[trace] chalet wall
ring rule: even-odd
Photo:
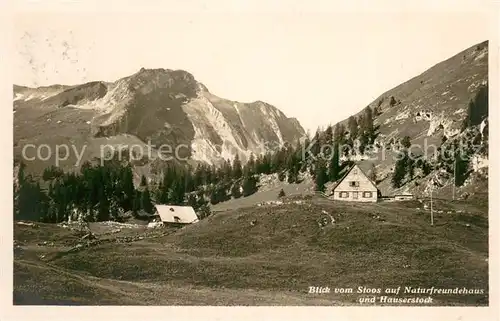
[[[377,188],[373,184],[359,168],[356,165],[339,184],[335,187],[333,195],[333,200],[345,201],[368,202],[377,202],[378,196],[377,192],[378,192]]]

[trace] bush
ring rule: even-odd
[[[393,107],[395,105],[396,105],[397,102],[395,98],[393,97],[395,96],[391,96],[390,102],[390,106]]]
[[[198,209],[197,214],[199,220],[203,219],[211,215],[211,211],[209,206],[206,204],[204,204]]]
[[[233,184],[231,191],[231,195],[235,198],[240,198],[242,195],[240,189],[241,188],[240,183],[237,182]]]
[[[48,181],[62,177],[64,174],[63,170],[60,168],[53,165],[48,168],[47,168],[43,171],[42,178],[44,181]]]
[[[256,191],[257,193],[258,188],[257,186],[258,180],[255,176],[251,175],[244,178],[242,186],[243,188],[243,196],[245,197],[254,194]]]

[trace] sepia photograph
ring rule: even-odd
[[[12,59],[13,193],[13,276],[12,305],[17,306],[208,306],[490,307],[490,267],[489,187],[489,104],[492,100],[491,72],[498,73],[498,48],[490,30],[498,24],[486,2],[479,1],[476,10],[459,10],[451,5],[417,10],[410,2],[375,1],[357,9],[342,2],[322,3],[222,1],[218,3],[164,1],[149,5],[135,1],[134,11],[111,7],[78,9],[85,1],[68,2],[56,9],[27,3],[12,16]]]

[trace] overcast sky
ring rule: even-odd
[[[289,116],[297,117],[303,126],[313,132],[317,127],[336,122],[360,110],[385,91],[417,75],[433,65],[477,43],[488,39],[491,34],[491,21],[479,4],[475,9],[450,6],[417,11],[409,7],[411,2],[366,2],[363,11],[333,1],[325,2],[303,1],[301,5],[291,0],[286,2],[270,1],[239,2],[235,1],[219,1],[216,7],[209,7],[201,1],[184,2],[170,1],[157,2],[155,7],[144,8],[121,6],[121,12],[93,12],[88,8],[69,6],[50,13],[39,11],[17,13],[15,20],[15,52],[14,80],[16,84],[35,86],[54,84],[74,84],[97,80],[112,81],[136,72],[142,67],[149,68],[183,69],[189,71],[213,93],[224,98],[245,102],[263,100],[276,106]],[[101,10],[112,8],[101,5]]]

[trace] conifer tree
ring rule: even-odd
[[[363,147],[359,149],[363,154],[367,144],[372,144],[375,138],[373,119],[373,111],[368,105],[363,111],[362,118],[361,116],[359,124],[360,128],[359,133],[360,139],[362,140],[361,144]]]
[[[310,144],[310,141],[309,136],[306,136],[299,148],[300,158],[301,156],[302,162],[301,171],[304,172],[307,170],[307,160],[310,159],[310,154],[309,156],[308,148]]]
[[[255,157],[253,153],[250,156],[248,161],[245,167],[246,171],[246,175],[250,174],[254,174],[255,172]]]
[[[63,176],[64,172],[60,168],[53,165],[52,165],[49,167],[44,169],[42,176],[42,179],[45,181],[49,181],[60,177]]]
[[[404,153],[403,157],[397,160],[395,166],[391,182],[392,182],[392,186],[395,188],[398,188],[402,186],[402,182],[406,174],[407,163],[406,162],[407,160],[406,151],[403,151]]]
[[[394,96],[391,96],[390,101],[390,106],[393,107],[397,102]]]
[[[140,186],[147,186],[147,180],[145,176],[143,174],[141,177]]]
[[[404,148],[408,149],[411,145],[410,137],[408,136],[404,136],[401,142],[401,143]]]
[[[187,193],[185,197],[186,201],[186,205],[193,207],[193,209],[197,210],[196,209],[197,203],[197,198],[195,193]]]
[[[455,158],[454,163],[455,169],[454,174],[455,172],[455,177],[454,182],[456,187],[462,186],[466,179],[467,179],[468,175],[469,158],[468,155],[458,152],[455,153]]]
[[[183,201],[184,197],[184,182],[180,180],[183,178],[177,177],[173,182],[170,188],[168,193],[168,197],[169,203],[173,204],[174,205],[181,205]]]
[[[269,152],[268,152],[260,157],[259,158],[259,164],[258,173],[269,174],[273,173],[272,172],[272,169],[271,165],[272,161],[272,154]],[[240,175],[239,179],[241,177]]]
[[[297,183],[299,179],[298,176],[298,172],[294,170],[288,172],[287,182],[290,184],[292,184]]]
[[[228,200],[230,197],[228,194],[228,186],[222,182],[218,183],[218,184],[214,185],[211,191],[210,200],[211,203],[214,204]]]
[[[311,147],[309,150],[310,154],[314,157],[315,157],[319,154],[321,146],[320,133],[319,129],[318,129],[315,134],[314,137],[310,143]]]
[[[23,161],[20,161],[17,176],[17,185],[15,181],[14,184],[14,213],[15,217],[20,211],[20,206],[22,206],[20,202],[20,198],[21,188],[22,188],[25,181],[25,168],[26,166]]]
[[[325,188],[325,184],[328,180],[327,171],[326,172],[326,167],[323,160],[320,159],[316,164],[315,179],[315,190],[318,191],[324,192]]]
[[[364,123],[363,125],[368,132],[369,130],[369,132],[373,130],[373,111],[368,105],[364,110],[364,115],[365,115],[364,119]]]
[[[369,179],[376,184],[377,180],[377,173],[376,169],[375,164],[372,163],[371,165],[371,169],[369,175]]]
[[[24,162],[22,161],[20,161],[19,166],[17,178],[18,182],[19,187],[20,186],[24,183],[25,179],[25,170],[26,166]]]
[[[240,198],[242,195],[240,190],[241,186],[239,182],[235,182],[232,187],[231,190],[231,195],[235,198]]]
[[[288,152],[286,168],[288,172],[288,183],[294,183],[298,182],[298,176],[300,168],[300,165],[299,160],[296,153],[292,149]]]
[[[141,192],[136,190],[134,196],[132,210],[134,215],[137,215],[140,210],[141,210],[142,194]]]
[[[409,177],[410,180],[412,180],[414,179],[415,169],[415,163],[412,158],[411,159],[408,155],[407,164],[407,170]]]
[[[202,185],[206,184],[206,179],[204,171],[204,167],[200,164],[198,164],[195,170],[193,177],[194,184],[195,188]]]
[[[333,150],[333,154],[329,162],[328,172],[328,176],[330,181],[336,181],[338,178],[340,170],[339,157],[340,156],[339,145],[336,141],[334,144]]]
[[[242,165],[237,152],[233,161],[232,171],[233,170],[232,174],[232,178],[237,179],[241,178],[242,174]]]
[[[145,211],[147,213],[152,214],[154,211],[154,207],[151,201],[150,193],[148,188],[146,186],[146,188],[141,194],[141,209]]]
[[[195,210],[197,210],[199,206],[199,203],[197,195],[194,193],[189,193],[187,197],[187,205],[191,206]]]
[[[322,135],[322,141],[321,143],[325,145],[331,145],[333,142],[333,129],[331,125],[328,125]]]
[[[345,126],[341,123],[340,123],[336,125],[334,131],[334,141],[335,141],[340,144],[344,144],[345,142],[345,137],[346,133],[345,130]]]
[[[227,181],[231,180],[232,176],[233,176],[233,172],[231,164],[231,163],[228,159],[224,161],[222,168],[222,179],[227,182]]]
[[[285,180],[286,176],[286,171],[283,170],[278,172],[278,177],[279,181],[283,182]]]
[[[476,111],[474,115],[473,122],[475,124],[480,124],[487,116],[488,118],[489,109],[488,104],[489,100],[488,95],[488,86],[487,84],[485,85],[481,85],[478,90],[478,91],[475,96],[475,101],[474,102],[476,107]]]
[[[211,184],[216,182],[217,180],[217,172],[216,167],[213,163],[210,167],[210,169],[207,173],[207,184]]]
[[[364,128],[360,131],[360,138],[359,143],[360,141],[359,150],[361,154],[364,154],[366,149],[366,148],[370,141],[370,135],[368,131]]]
[[[358,124],[355,117],[354,116],[350,116],[348,120],[348,130],[350,134],[350,138],[353,140],[357,138],[358,136]]]
[[[473,99],[470,100],[468,106],[467,113],[466,117],[464,121],[464,125],[462,129],[473,126],[478,125],[488,116],[488,87],[489,86],[485,85],[480,86]]]
[[[218,194],[216,189],[214,185],[210,190],[210,202],[213,206],[214,205],[218,203],[219,203]]]
[[[121,206],[125,212],[132,209],[133,199],[134,199],[135,189],[133,181],[133,174],[131,166],[127,165],[126,167],[122,168],[122,171],[120,184],[116,184],[118,188],[117,193],[123,193],[123,197],[121,199]]]
[[[97,219],[99,221],[109,221],[110,219],[110,204],[109,200],[106,195],[103,186],[99,191],[99,207]]]
[[[184,170],[183,176],[184,182],[184,189],[183,194],[192,192],[195,189],[194,184],[193,178],[190,171],[188,170]]]
[[[47,216],[48,209],[47,207],[48,199],[41,189],[39,184],[35,182],[33,178],[29,175],[22,178],[22,184],[19,189],[18,204],[18,210],[16,219],[29,220],[37,221]]]
[[[257,179],[254,175],[249,175],[244,177],[242,185],[243,191],[243,196],[246,197],[253,194],[258,190],[257,185],[258,180]]]

